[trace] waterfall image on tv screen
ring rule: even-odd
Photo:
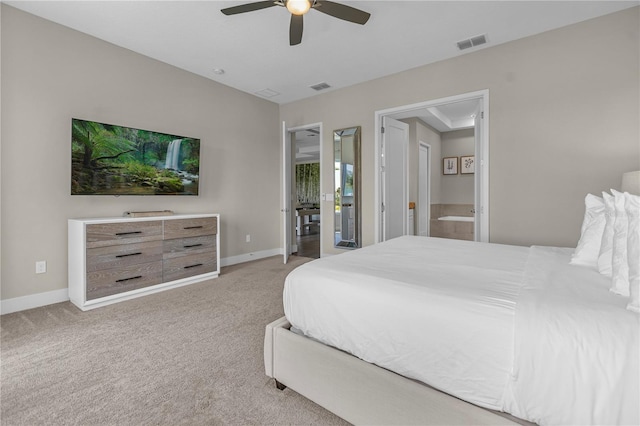
[[[198,195],[199,183],[200,140],[192,138],[89,121],[73,118],[72,123],[72,162],[71,195]]]

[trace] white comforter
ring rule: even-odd
[[[548,247],[532,247],[525,271],[524,286],[517,303],[515,328],[516,332],[514,370],[504,411],[540,424],[587,425],[640,425],[640,315],[625,309],[628,299],[609,292],[611,281],[589,268],[568,265],[573,250]]]
[[[307,263],[293,271],[286,279],[284,294],[285,315],[291,324],[308,336],[410,378],[416,379],[479,406],[511,412],[519,417],[545,424],[575,424],[638,423],[638,320],[636,315],[624,309],[625,301],[609,292],[597,273],[568,265],[570,249],[531,248],[431,238],[406,236],[357,250]],[[600,350],[603,343],[616,346]],[[589,300],[572,305],[587,295]],[[601,324],[590,328],[582,324]]]

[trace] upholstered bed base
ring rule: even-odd
[[[266,326],[264,353],[266,374],[280,384],[288,387],[353,424],[369,424],[472,425],[497,425],[518,424],[503,416],[468,403],[429,387],[359,359],[344,352],[292,332],[287,319],[283,317]]]

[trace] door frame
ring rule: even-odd
[[[282,248],[285,264],[288,257],[291,253],[291,248],[294,244],[293,239],[295,227],[295,207],[292,206],[293,202],[292,196],[293,192],[292,181],[293,183],[293,164],[295,163],[293,155],[295,146],[295,139],[292,138],[296,132],[309,129],[318,129],[320,160],[320,192],[321,196],[320,203],[320,256],[323,255],[324,242],[322,227],[324,213],[323,170],[323,126],[322,122],[313,123],[294,127],[287,127],[286,122],[283,120],[283,139],[282,143],[283,155],[283,169],[281,187],[283,192],[282,197],[282,211],[285,215],[282,222],[283,246]],[[289,176],[289,185],[290,193],[287,200],[285,177]],[[288,163],[286,161],[285,151],[287,147],[292,154]]]
[[[475,194],[476,200],[480,205],[475,205],[476,241],[489,242],[489,103],[489,89],[482,90],[396,107],[375,111],[374,115],[375,129],[374,135],[375,153],[374,233],[374,239],[375,243],[381,242],[383,234],[381,227],[381,210],[382,194],[381,169],[382,117],[445,104],[469,100],[479,100],[483,116],[483,123],[480,134],[475,143],[476,171],[474,178],[476,186],[480,193]]]

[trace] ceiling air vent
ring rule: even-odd
[[[265,89],[255,92],[254,94],[261,97],[266,98],[270,98],[279,95],[280,93],[268,88],[265,88]]]
[[[487,43],[486,35],[478,35],[480,36],[476,36],[469,39],[462,40],[456,43],[459,49],[460,50],[464,50],[469,48],[474,47]]]
[[[320,91],[331,87],[330,85],[325,82],[323,82],[310,86],[313,89],[317,91]]]

